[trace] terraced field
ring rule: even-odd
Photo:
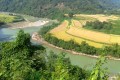
[[[60,39],[67,40],[65,41],[71,40],[71,39],[80,44],[82,41],[86,41],[89,45],[96,47],[104,47],[102,46],[116,43],[120,44],[120,35],[107,34],[100,32],[89,30],[82,27],[86,24],[87,21],[93,21],[98,20],[102,22],[105,21],[113,20],[117,20],[120,19],[120,17],[112,15],[110,16],[106,15],[108,16],[104,15],[87,15],[79,14],[81,15],[76,15],[76,18],[78,17],[79,19],[72,19],[71,21],[71,25],[67,25],[70,23],[68,21],[64,21],[61,25],[52,30],[51,31],[50,33],[54,34],[52,35]],[[86,18],[83,18],[84,17]],[[70,28],[67,28],[68,27]]]
[[[89,45],[97,47],[102,47],[105,45],[98,43],[96,43],[92,41],[81,38],[74,36],[71,35],[66,32],[68,30],[67,25],[68,27],[68,21],[64,21],[61,25],[50,31],[51,34],[52,32],[53,36],[54,36],[58,38],[58,39],[62,39],[66,41],[68,41],[72,39],[73,40],[79,44],[83,41],[86,41]]]

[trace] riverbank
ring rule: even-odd
[[[26,21],[19,22],[13,23],[9,23],[2,26],[3,27],[7,27],[13,29],[21,28],[19,29],[30,27],[37,27],[42,26],[48,23],[49,23],[49,21],[39,20],[34,22]]]
[[[42,26],[49,23],[51,21],[48,19],[42,18],[38,18],[26,15],[14,13],[4,12],[0,12],[1,15],[2,13],[2,17],[5,17],[6,19],[6,15],[9,19],[9,16],[11,20],[11,16],[12,18],[16,17],[15,18],[18,16],[21,16],[24,20],[23,21],[11,22],[6,23],[0,27],[2,28],[6,28],[17,29],[21,28],[19,29],[23,28],[32,27],[37,27]],[[10,14],[11,14],[12,15],[10,15]],[[13,15],[14,15],[14,16],[13,17]],[[16,16],[15,17],[15,15],[16,15]]]
[[[99,58],[99,56],[94,55],[90,55],[83,53],[76,52],[71,50],[66,50],[62,48],[55,46],[51,44],[46,41],[40,36],[39,35],[36,31],[34,34],[33,32],[32,39],[33,40],[43,44],[48,45],[57,49],[62,50],[69,53],[76,55],[80,55],[89,57],[94,58]],[[106,56],[107,58],[111,60],[120,61],[120,59],[118,58],[113,57],[109,56]]]

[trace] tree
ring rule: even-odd
[[[1,54],[0,54],[2,57],[0,61],[0,79],[3,80],[22,80],[26,77],[27,73],[31,72],[32,70],[31,65],[32,61],[28,59],[28,55],[30,54],[30,47],[31,43],[30,42],[30,38],[29,34],[25,34],[23,30],[20,30],[17,36],[17,38],[16,42],[12,41],[14,42],[6,42],[1,44]]]
[[[104,68],[103,70],[103,64],[106,63],[106,58],[104,57],[99,57],[101,58],[97,61],[95,66],[91,73],[89,80],[108,80],[107,68]]]
[[[118,57],[119,59],[120,55],[120,46],[118,44],[114,44],[111,46],[106,46],[104,49],[104,50],[106,54],[109,53],[109,55],[116,57]]]
[[[49,65],[51,68],[52,72],[51,73],[51,79],[54,80],[70,80],[69,77],[70,79],[69,74],[68,69],[69,71],[68,66],[68,62],[65,57],[65,54],[61,53],[60,55],[56,56],[52,53],[51,54],[49,58],[50,62],[52,62],[53,64],[50,63]],[[55,61],[50,61],[53,59],[55,59]],[[54,66],[51,67],[52,64]],[[53,63],[53,62],[54,62],[55,63]]]
[[[71,18],[72,18],[74,14],[74,13],[71,12],[67,15]]]
[[[0,56],[1,54],[0,65],[0,80],[41,80],[39,79],[44,80],[80,80],[84,79],[86,80],[90,74],[90,79],[88,80],[106,80],[107,78],[107,74],[105,70],[106,69],[102,69],[102,66],[106,60],[104,57],[99,60],[98,61],[95,66],[91,74],[87,71],[82,69],[77,66],[72,65],[69,58],[66,57],[64,53],[59,53],[61,54],[57,55],[52,52],[50,53],[52,54],[46,54],[46,51],[42,48],[38,46],[32,45],[31,44],[29,41],[30,41],[30,37],[28,37],[25,32],[20,30],[17,37],[15,41],[11,42],[6,42],[1,44],[1,51]],[[64,42],[63,40],[61,40],[62,44],[66,44],[70,44],[74,46],[77,44],[73,42],[75,41]],[[84,46],[88,44],[84,43],[83,43]],[[28,43],[24,43],[27,41],[28,41]],[[31,53],[33,55],[28,55]],[[70,47],[66,47],[64,48],[68,48]],[[51,38],[50,35],[49,37]],[[55,39],[54,37],[53,39]]]
[[[16,45],[19,46],[23,47],[22,46],[24,47],[25,46],[29,47],[31,44],[30,39],[30,37],[31,39],[30,34],[26,33],[25,34],[23,30],[20,30],[17,35],[16,40]]]
[[[4,22],[0,22],[0,26],[6,24]]]

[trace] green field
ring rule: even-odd
[[[24,21],[24,18],[23,17],[19,15],[7,14],[0,13],[0,22],[9,23],[15,22]]]

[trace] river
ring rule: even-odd
[[[76,65],[85,69],[89,69],[88,70],[92,69],[95,64],[95,63],[97,59],[85,56],[80,55],[76,55],[66,52],[66,57],[69,57],[72,64],[75,65]],[[0,28],[0,40],[3,41],[7,41],[15,39],[16,35],[19,30],[20,29],[12,29],[9,27],[7,28]],[[107,60],[107,62],[105,66],[107,67],[109,72],[113,74],[118,73],[120,72],[120,61],[111,60]],[[24,28],[23,30],[26,32],[31,34],[31,35],[35,32],[36,32],[42,28],[42,26],[38,27],[32,27]],[[59,53],[64,52],[64,51],[54,48],[48,45],[44,45],[42,46],[46,47],[47,52],[49,53],[50,49],[51,50],[56,53]]]

